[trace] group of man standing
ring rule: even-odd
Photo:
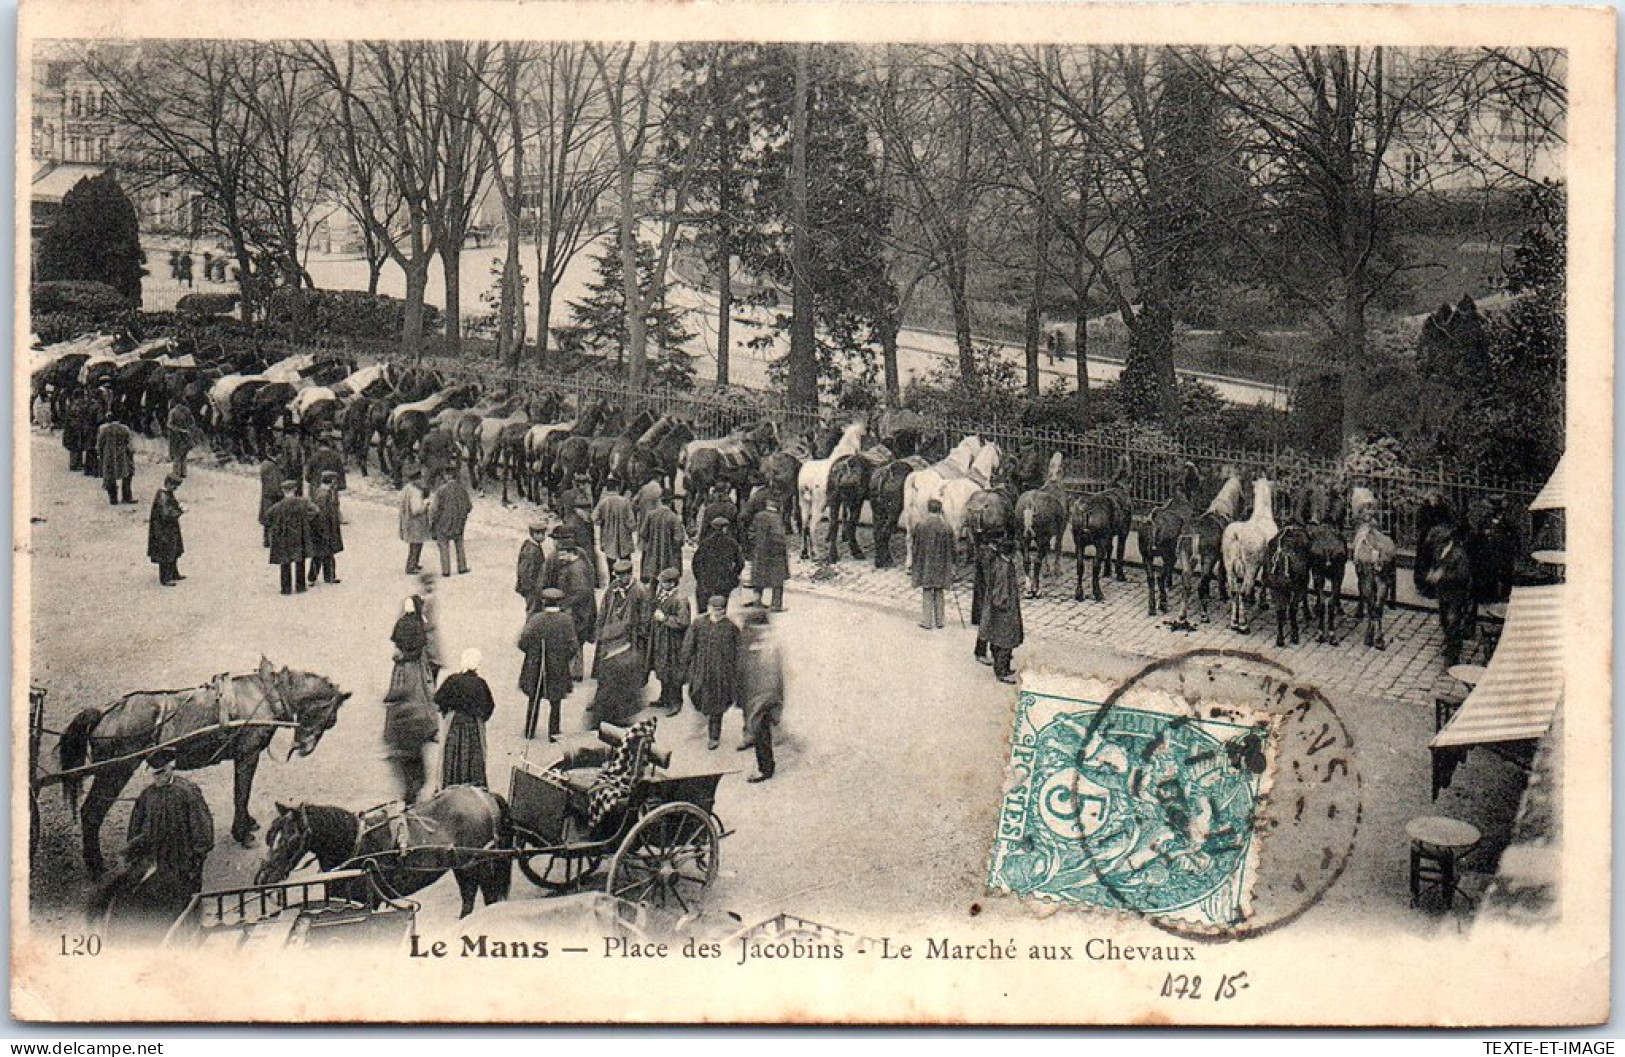
[[[788,573],[787,549],[776,511],[764,511],[751,526],[754,559],[750,573],[758,601],[747,606],[744,628],[727,616],[729,596],[738,588],[744,564],[738,515],[708,505],[689,568],[695,580],[695,605],[681,589],[683,558],[688,535],[668,493],[656,489],[632,498],[613,481],[594,505],[583,482],[560,496],[558,524],[535,520],[518,555],[515,590],[525,601],[526,619],[517,643],[525,658],[518,688],[528,697],[524,737],[536,737],[543,701],[548,702],[548,740],[560,737],[562,704],[583,677],[583,653],[588,642],[595,645],[592,666],[584,673],[596,682],[586,713],[590,730],[603,723],[627,726],[643,708],[650,675],[660,685],[655,705],[671,717],[681,712],[685,685],[691,705],[707,718],[708,748],[719,747],[723,717],[736,705],[746,713],[742,748],[757,750],[758,772],[751,781],[765,781],[775,773],[772,729],[782,715],[783,680],[780,654],[768,626],[768,609],[759,604],[764,590],[770,592],[774,609],[782,611],[782,588]]]
[[[971,622],[978,630],[973,656],[980,662],[992,666],[997,680],[1014,684],[1013,651],[1025,641],[1020,602],[1024,578],[1015,556],[1015,541],[1005,533],[987,533],[974,542],[974,573]],[[940,500],[929,500],[927,514],[912,530],[912,583],[922,591],[922,615],[919,627],[932,631],[945,627],[945,593],[954,586],[955,536],[944,515]]]
[[[312,459],[308,469],[316,476],[307,497],[303,480],[286,465],[286,460],[267,456],[260,468],[261,489],[259,511],[263,545],[269,550],[269,563],[279,567],[281,594],[303,593],[309,585],[342,583],[337,574],[336,556],[344,550],[342,509],[340,499],[342,488],[342,467],[324,466]]]

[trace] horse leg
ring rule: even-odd
[[[260,826],[248,810],[261,750],[236,757],[234,779],[234,820],[230,835],[244,847],[253,847],[256,843],[254,833]]]
[[[842,518],[844,502],[840,497],[833,497],[833,501],[828,501],[828,538],[827,542],[828,562],[833,565],[839,562],[839,530]]]
[[[1085,552],[1086,541],[1081,538],[1075,530],[1073,536],[1076,576],[1074,602],[1081,602],[1084,597],[1082,588],[1085,564]]]
[[[1157,613],[1157,571],[1154,557],[1146,557],[1145,562],[1146,579],[1148,591],[1148,616],[1155,617]]]
[[[92,878],[98,878],[105,872],[105,865],[99,845],[99,833],[101,826],[119,795],[134,773],[135,766],[126,766],[97,772],[88,795],[80,809],[80,819],[84,860],[88,872]]]
[[[1120,582],[1127,582],[1124,566],[1124,558],[1128,535],[1126,531],[1117,535],[1110,541],[1115,552],[1115,578]]]
[[[866,557],[858,538],[858,528],[864,502],[862,498],[857,498],[851,501],[846,511],[848,518],[846,525],[847,542],[855,558],[861,560]]]
[[[475,899],[481,887],[478,875],[480,871],[475,868],[459,868],[454,871],[462,902],[459,918],[467,917],[473,912],[475,905]]]
[[[1095,555],[1092,567],[1092,592],[1094,601],[1098,603],[1104,602],[1104,596],[1100,585],[1103,563],[1107,568],[1108,575],[1111,559],[1111,542],[1108,537],[1095,542]]]

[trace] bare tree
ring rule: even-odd
[[[461,350],[461,250],[468,236],[485,181],[496,165],[482,130],[487,127],[494,100],[484,89],[496,45],[488,42],[443,42],[433,46],[429,64],[432,99],[442,112],[443,128],[437,139],[438,151],[432,167],[428,219],[434,230],[443,273],[445,343],[453,356]]]

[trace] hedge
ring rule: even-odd
[[[185,317],[206,317],[228,315],[236,309],[239,299],[238,295],[226,293],[192,293],[181,297],[176,306],[176,314]]]
[[[128,311],[129,307],[122,296],[111,286],[101,282],[89,280],[56,280],[34,283],[30,289],[30,314],[37,317],[61,313],[73,313],[96,319],[111,320]]]
[[[401,337],[405,318],[405,301],[384,295],[372,295],[362,291],[340,290],[312,290],[288,287],[272,292],[267,308],[267,320],[271,325],[282,329],[290,339],[299,340],[315,336],[343,337],[359,340],[394,340]],[[426,334],[438,330],[441,320],[440,310],[426,303],[423,307],[423,329]]]

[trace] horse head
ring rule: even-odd
[[[278,718],[291,719],[296,725],[293,744],[289,751],[288,759],[297,753],[301,757],[310,756],[324,734],[336,724],[339,709],[351,694],[342,690],[325,677],[314,673],[284,668],[278,671],[262,658],[259,674],[262,685],[273,691],[272,700],[280,702],[286,714]]]
[[[279,802],[275,804],[278,814],[265,833],[267,853],[255,875],[255,885],[267,885],[279,883],[292,874],[308,857],[311,834],[307,806],[290,807]]]
[[[991,482],[999,470],[1002,456],[1001,452],[997,444],[990,442],[980,448],[977,452],[972,461],[970,469],[975,473],[980,475],[984,481]]]

